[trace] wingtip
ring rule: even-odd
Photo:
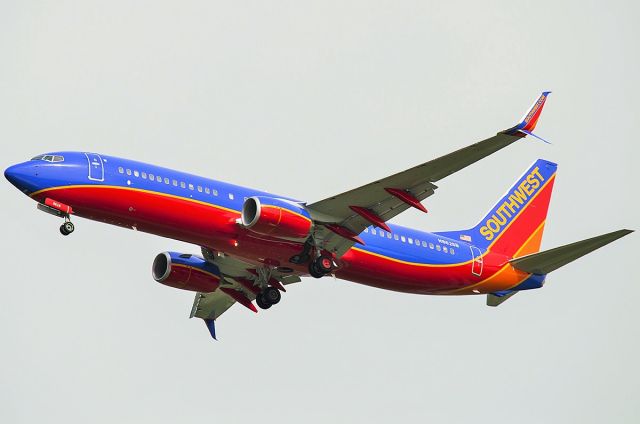
[[[217,341],[215,326],[215,322],[214,319],[204,319],[205,324],[207,327],[209,331],[212,338]]]
[[[547,141],[533,134],[533,132],[538,122],[547,99],[551,92],[552,91],[543,91],[539,97],[538,97],[516,125],[504,132],[511,135],[519,135],[523,137],[527,135],[531,135],[548,143]]]

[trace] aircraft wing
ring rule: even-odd
[[[318,226],[315,234],[316,240],[325,249],[340,257],[357,242],[361,242],[357,236],[368,226],[373,225],[389,231],[385,223],[411,206],[427,212],[420,202],[434,193],[437,187],[434,183],[447,176],[464,168],[528,135],[535,135],[532,132],[537,122],[549,92],[543,92],[519,123],[513,127],[499,132],[494,136],[404,171],[337,195],[308,205],[309,212]]]
[[[215,253],[203,247],[202,252],[205,259],[215,264],[220,269],[220,286],[213,292],[209,293],[197,292],[191,310],[190,318],[196,317],[204,319],[211,334],[215,338],[215,332],[214,321],[237,302],[251,310],[257,312],[253,302],[261,289],[258,282],[262,279],[267,284],[275,287],[285,292],[284,286],[301,281],[300,276],[273,271],[268,275],[261,274],[261,270],[254,265],[237,258],[221,253]]]

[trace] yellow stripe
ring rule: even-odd
[[[241,214],[239,211],[221,206],[216,204],[185,197],[149,190],[137,188],[109,185],[70,185],[66,186],[58,186],[40,190],[30,194],[31,198],[41,193],[63,189],[88,188],[105,188],[125,190],[133,191],[150,194],[153,194],[170,198],[178,199],[216,208],[237,214]]]
[[[217,275],[201,269],[199,268],[183,264],[173,263],[172,261],[172,266],[180,267],[198,271],[208,275],[217,280],[220,280],[220,277]]]
[[[274,205],[267,205],[261,204],[262,209],[263,208],[271,208],[280,210],[280,212],[283,210],[298,216],[312,223],[313,221],[309,218],[299,213],[283,207]],[[281,221],[282,216],[281,212],[280,215],[280,219]],[[278,223],[279,224],[280,221]]]
[[[494,279],[507,270],[508,270],[511,265],[508,262],[502,266],[500,270],[490,276],[479,282],[472,285],[466,286],[458,289],[446,291],[440,294],[453,294],[462,291],[476,288],[481,285],[492,279]],[[531,239],[541,230],[544,225],[546,220],[537,227],[523,244],[514,255],[513,257],[517,257],[518,255]],[[527,276],[516,284],[508,288],[513,288],[520,284],[533,274],[527,274]]]
[[[473,262],[473,259],[463,262],[448,264],[430,264],[410,262],[397,259],[389,256],[376,253],[361,249],[353,246],[351,249],[364,253],[399,263],[424,267],[435,267],[458,266],[467,264]],[[511,222],[507,225],[491,244],[489,245],[484,253],[479,257],[483,258],[488,254],[492,247],[516,220],[533,201],[555,177],[555,172],[545,183],[542,187],[534,196],[530,198],[526,205],[515,215]],[[537,230],[532,233],[523,246],[530,240],[537,231]],[[540,226],[544,225],[544,220]]]
[[[374,256],[385,259],[395,262],[404,264],[417,266],[422,267],[447,267],[463,265],[471,262],[474,260],[467,260],[469,261],[447,264],[438,264],[418,263],[405,261],[384,255],[372,252],[355,247],[352,247],[352,250],[354,250]]]

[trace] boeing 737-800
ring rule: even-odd
[[[5,176],[18,189],[37,202],[38,208],[65,219],[59,231],[66,236],[75,231],[70,217],[78,216],[194,244],[200,247],[202,256],[169,251],[158,254],[152,264],[152,278],[163,284],[196,293],[190,316],[203,319],[215,339],[215,320],[236,302],[257,313],[254,301],[261,309],[268,309],[279,302],[286,285],[301,281],[301,277],[308,275],[318,278],[332,274],[341,279],[389,290],[429,295],[487,295],[487,305],[496,306],[518,292],[542,287],[548,273],[631,232],[620,230],[547,251],[539,252],[557,167],[555,163],[540,159],[534,162],[475,227],[462,230],[431,233],[388,223],[397,215],[411,207],[426,212],[422,201],[436,192],[436,182],[501,149],[532,134],[549,93],[544,91],[518,124],[487,139],[404,171],[323,200],[309,203],[144,163],[96,153],[78,152],[55,152],[40,155],[6,169]]]

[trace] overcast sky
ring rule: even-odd
[[[620,228],[639,229],[638,179],[639,13],[637,2],[537,1],[533,2],[319,1],[222,2],[216,1],[0,1],[0,166],[4,168],[43,152],[69,149],[123,156],[311,201],[318,200],[407,168],[489,136],[514,124],[542,90],[553,90],[536,132],[553,142],[551,146],[528,138],[440,182],[438,192],[427,200],[428,215],[409,211],[393,221],[431,231],[465,228],[476,222],[536,157],[556,161],[559,169],[543,242],[549,248]],[[326,278],[305,280],[289,289],[277,307],[255,314],[236,306],[218,321],[219,342],[212,342],[201,320],[187,320],[194,294],[155,284],[149,272],[154,255],[167,249],[197,254],[196,246],[79,219],[73,236],[62,238],[57,218],[36,211],[35,204],[5,181],[0,186],[2,217],[0,323],[0,422],[185,423],[209,422],[354,423],[437,421],[451,423],[640,422],[638,234],[633,234],[551,274],[545,288],[519,294],[495,310],[486,306],[484,297],[432,297],[395,293]]]

